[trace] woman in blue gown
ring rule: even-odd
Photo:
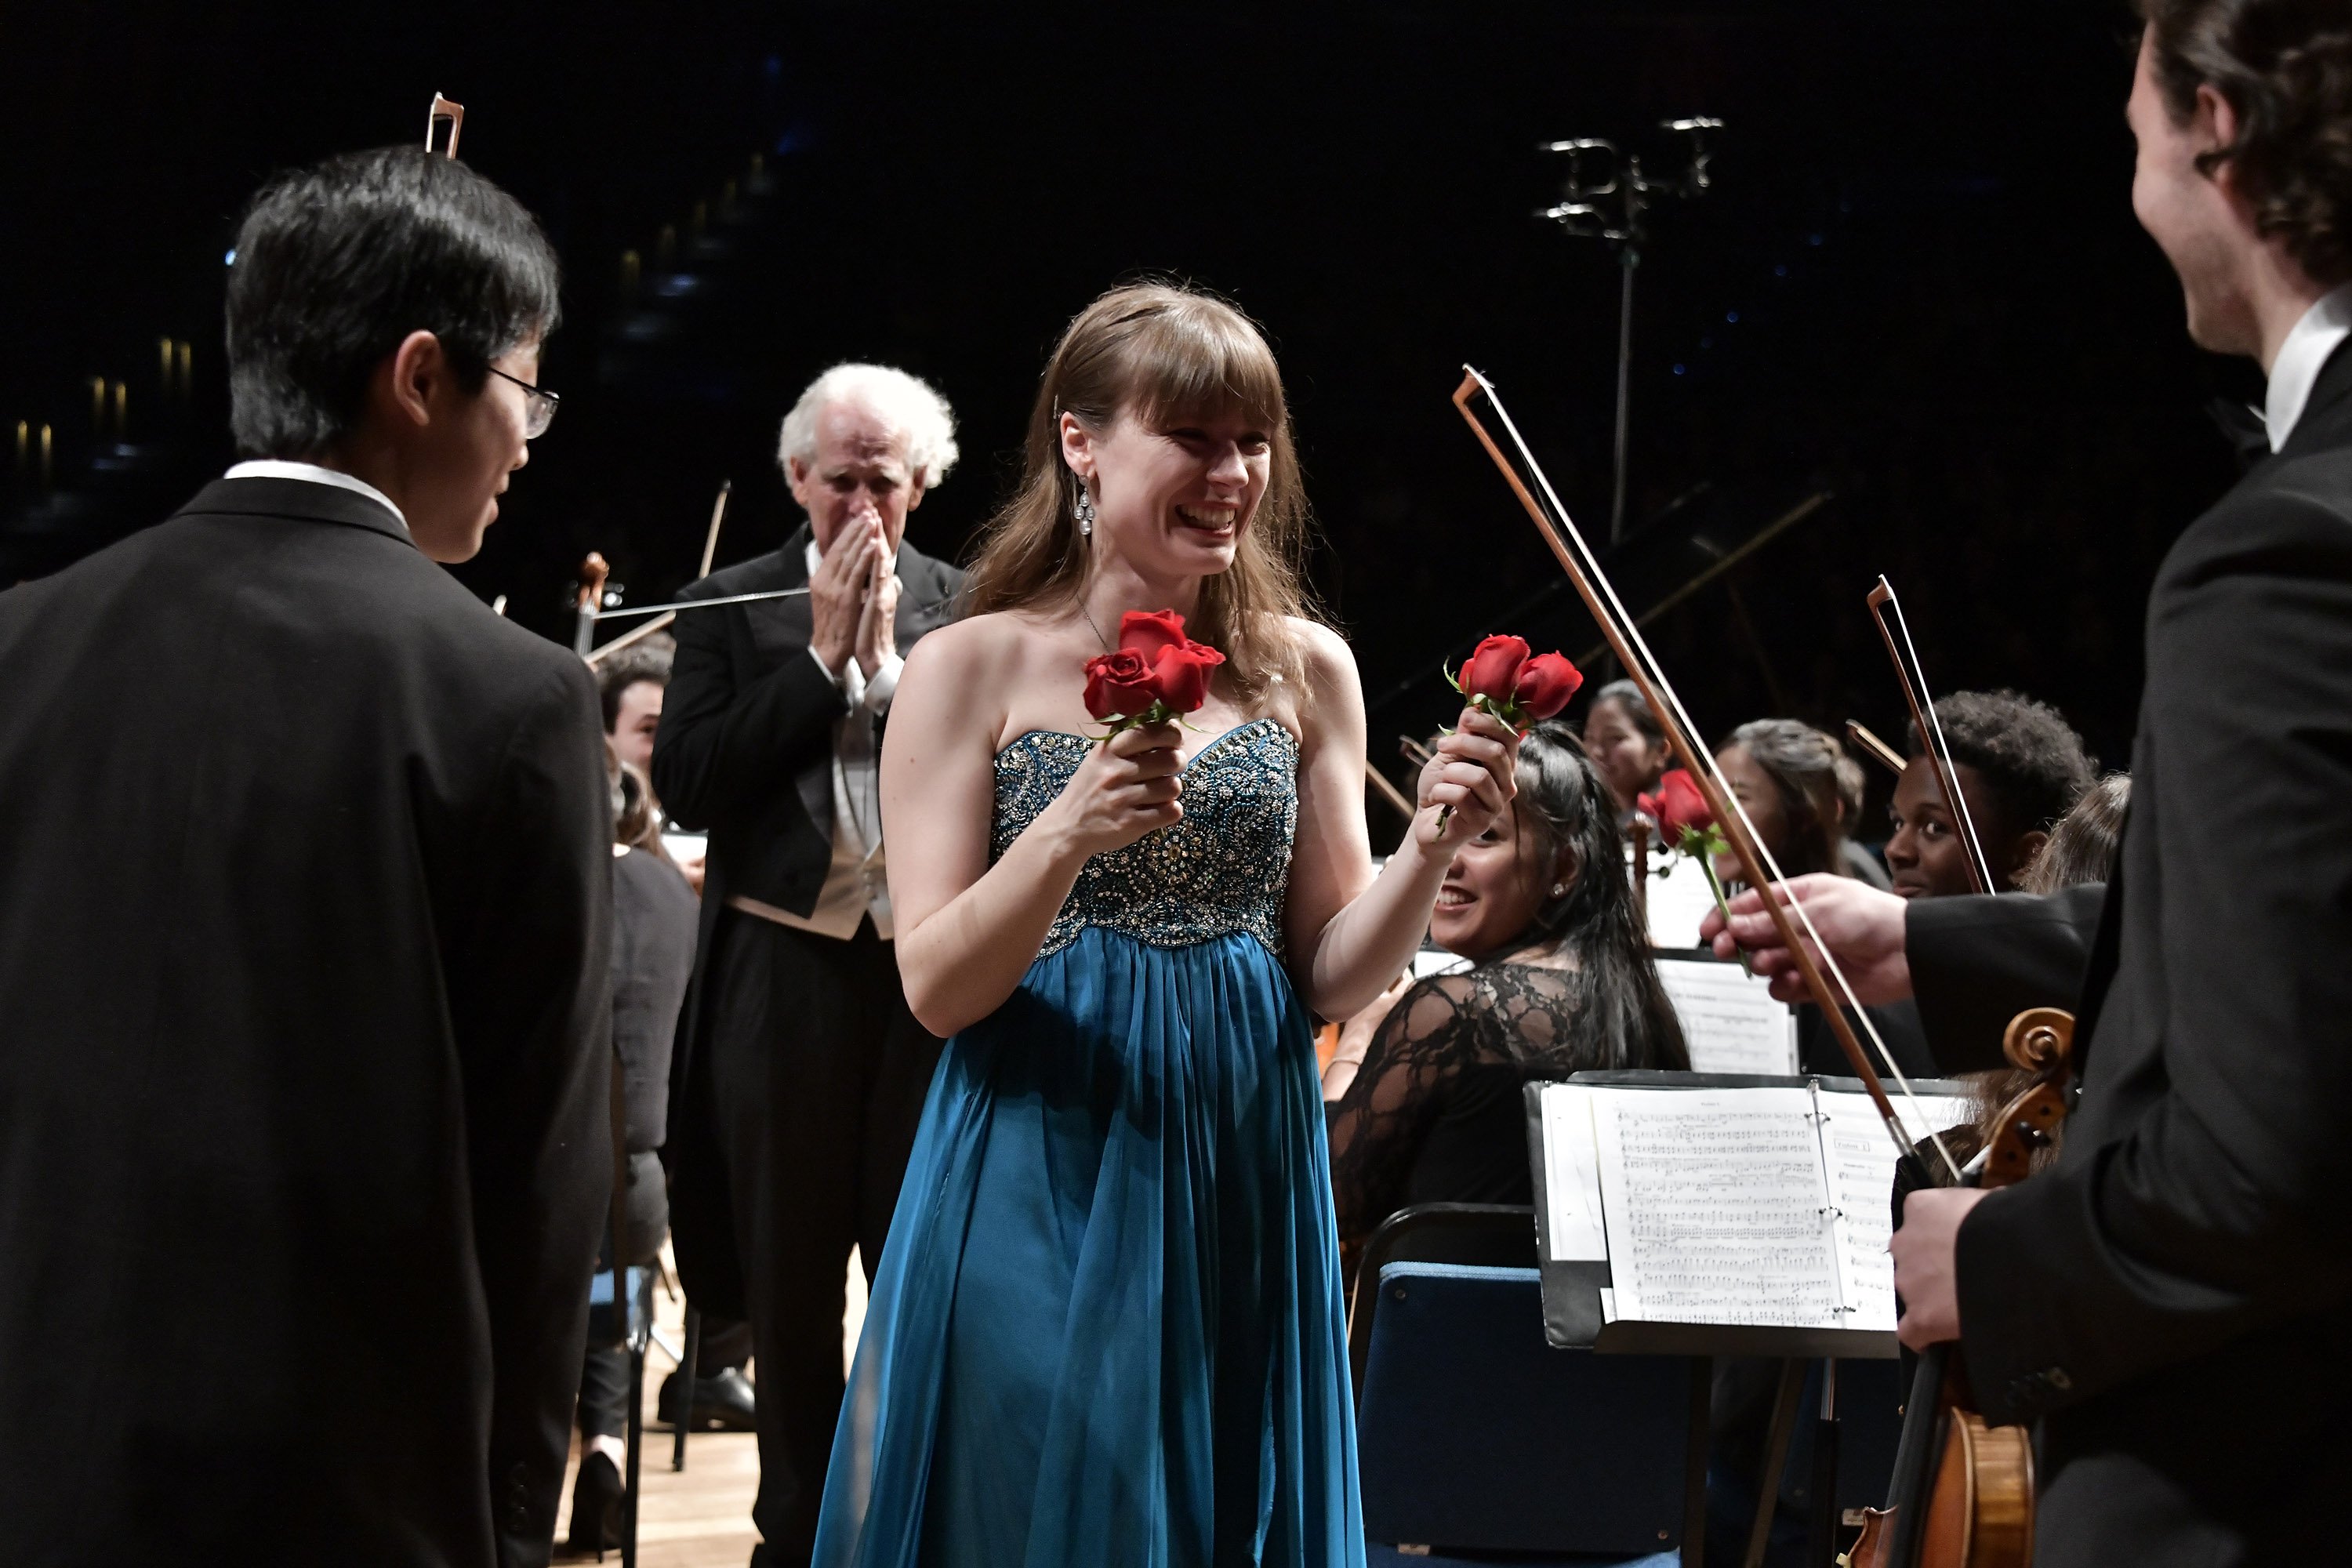
[[[915,1015],[949,1041],[930,1092],[875,1287],[833,1455],[814,1559],[821,1567],[1360,1564],[1363,1553],[1336,1239],[1309,1016],[1345,1016],[1366,1005],[1410,960],[1455,844],[1477,835],[1511,798],[1516,738],[1473,712],[1423,773],[1413,832],[1376,876],[1363,822],[1364,719],[1347,645],[1305,613],[1297,563],[1306,516],[1278,371],[1255,327],[1225,302],[1153,284],[1108,293],[1074,321],[1047,367],[1028,436],[1024,482],[992,525],[971,579],[971,616],[920,642],[901,676],[883,753],[882,785],[898,961]],[[1173,608],[1227,659],[1190,725],[1132,729],[1098,743],[1082,699],[1087,661],[1113,647],[1123,613]]]

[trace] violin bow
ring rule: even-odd
[[[1750,886],[1764,892],[1763,906],[1851,1066],[1869,1095],[1901,1157],[1910,1157],[1913,1145],[1838,999],[1843,995],[1907,1102],[1916,1105],[1916,1096],[1800,900],[1770,897],[1771,889],[1785,879],[1700,736],[1700,732],[1582,534],[1570,517],[1486,377],[1468,365],[1452,400],[1538,530],[1599,626],[1610,647],[1664,727],[1670,747],[1698,786]],[[1539,500],[1471,406],[1483,395],[1544,499]],[[1958,1168],[1927,1117],[1919,1118],[1940,1156],[1958,1181]],[[1813,952],[1798,937],[1799,925],[1813,942]]]
[[[1995,892],[1990,867],[1964,795],[1958,791],[1954,762],[1927,689],[1899,599],[1887,578],[1883,574],[1866,601],[1895,667],[1916,732],[1921,736],[1932,770],[1954,819],[1959,826],[1973,890],[1979,895]],[[1888,622],[1889,613],[1902,637],[1900,651]]]
[[[429,109],[425,147],[428,153],[435,151],[435,142],[438,128],[445,123],[448,126],[448,137],[445,155],[453,160],[457,157],[458,141],[465,112],[464,106],[447,99],[436,90]]]

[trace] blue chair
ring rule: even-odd
[[[1519,1210],[1528,1265],[1382,1260],[1377,1234],[1359,1281],[1356,1330],[1367,1344],[1359,1414],[1360,1465],[1370,1558],[1381,1563],[1676,1564],[1685,1516],[1693,1405],[1690,1369],[1681,1358],[1606,1355],[1549,1347],[1545,1341],[1530,1211]],[[1463,1222],[1472,1249],[1494,1250],[1495,1211],[1486,1210]],[[1443,1251],[1438,1226],[1422,1215],[1412,1251]]]

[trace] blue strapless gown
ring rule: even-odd
[[[1323,1119],[1308,1021],[1276,954],[1296,811],[1296,741],[1270,720],[1219,736],[1189,764],[1181,822],[1087,865],[1019,990],[993,1015],[949,1041],[931,1088],[874,1289],[832,1457],[814,1561],[819,1567],[1186,1568],[1259,1563],[1355,1568],[1364,1563],[1348,1364]],[[1076,735],[1036,731],[998,755],[992,852],[998,856],[1066,784],[1090,744]]]

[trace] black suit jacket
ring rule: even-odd
[[[548,1559],[584,1331],[587,1288],[613,1181],[608,1105],[610,819],[593,687],[576,657],[499,618],[417,550],[385,509],[354,493],[295,479],[219,480],[172,519],[47,579],[0,593],[0,1554],[13,1564],[244,1563],[519,1564]]]
[[[2130,814],[2115,881],[2058,900],[1969,900],[1980,912],[1917,910],[1908,937],[1931,1033],[1949,1037],[1937,988],[1971,944],[2010,1004],[2068,999],[2029,993],[2084,966],[2084,1089],[2055,1169],[1983,1200],[1959,1232],[1958,1274],[1967,1366],[1990,1416],[2042,1420],[2042,1564],[2226,1564],[2334,1559],[2342,1476],[2352,1462],[2352,1370],[2341,1352],[2352,1326],[2352,352],[2327,363],[2289,443],[2189,528],[2167,556],[2152,593]],[[2086,950],[2086,913],[2096,902],[2103,916]]]
[[[832,857],[834,724],[849,710],[845,696],[808,653],[814,618],[808,597],[802,595],[681,613],[674,625],[677,647],[653,759],[654,784],[666,809],[681,826],[709,832],[695,973],[673,1058],[666,1158],[672,1174],[672,1221],[681,1276],[701,1309],[724,1316],[743,1317],[743,1291],[724,1173],[718,1164],[710,1106],[694,1089],[695,1040],[716,925],[726,899],[738,893],[799,915],[812,911],[822,891]],[[899,653],[956,616],[964,574],[901,542],[897,567],[901,585],[894,631]],[[713,574],[683,592],[682,599],[715,598],[806,585],[810,528],[805,522],[779,550]]]

